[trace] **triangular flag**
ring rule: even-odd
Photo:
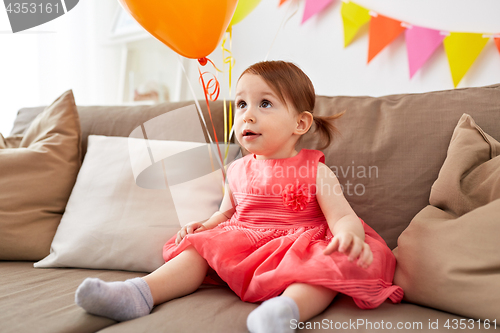
[[[401,22],[387,17],[379,14],[376,16],[371,18],[370,22],[369,41],[368,63],[384,48],[389,44],[405,30],[405,28],[401,26]]]
[[[410,77],[411,79],[416,72],[430,57],[441,44],[445,36],[439,33],[440,31],[417,26],[413,26],[405,31],[405,35],[410,73]]]
[[[500,53],[500,38],[494,38],[495,43],[498,50]]]
[[[280,0],[279,6],[280,6],[288,0]]]
[[[304,11],[302,21],[301,23],[303,23],[309,19],[309,18],[325,9],[333,0],[306,0],[305,8]]]
[[[482,33],[457,33],[451,32],[450,35],[445,38],[443,42],[448,59],[453,80],[454,86],[456,88],[458,84],[477,58],[488,41],[488,38],[483,38]]]
[[[361,27],[370,21],[369,10],[362,7],[350,1],[347,3],[342,1],[341,13],[343,21],[344,31],[344,47],[347,47],[352,41],[358,32]]]

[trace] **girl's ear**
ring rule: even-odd
[[[303,111],[305,112],[301,112],[297,119],[297,128],[296,126],[295,134],[303,135],[303,134],[307,133],[311,126],[312,126],[313,120],[313,114],[308,111]]]

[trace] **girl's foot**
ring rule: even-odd
[[[247,327],[251,333],[293,333],[295,330],[291,328],[292,324],[291,322],[294,318],[298,323],[299,317],[299,310],[297,305],[292,298],[285,296],[280,296],[268,300],[262,303],[261,305],[251,312],[247,318]]]
[[[115,282],[106,282],[96,278],[86,278],[77,289],[75,295],[75,300],[76,304],[83,308],[89,313],[110,318],[117,321],[123,321],[132,319],[146,315],[150,313],[154,304],[150,289],[146,281],[138,277],[133,279],[129,279],[123,282],[119,281]]]

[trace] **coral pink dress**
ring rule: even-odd
[[[175,245],[175,235],[163,247],[163,257],[166,262],[192,244],[218,275],[244,302],[260,302],[279,295],[291,284],[297,282],[326,287],[352,297],[360,309],[376,308],[388,298],[395,304],[403,299],[403,288],[392,284],[396,261],[395,257],[382,238],[369,226],[360,219],[365,231],[365,242],[370,246],[374,258],[372,263],[366,270],[356,265],[357,259],[350,263],[346,254],[335,252],[327,256],[322,253],[333,236],[316,198],[316,175],[318,162],[324,162],[323,152],[316,150],[303,149],[292,158],[264,160],[256,160],[254,153],[232,162],[227,171],[229,185],[237,203],[236,210],[231,219],[210,230],[186,235],[179,245]],[[205,283],[218,283],[207,276]]]

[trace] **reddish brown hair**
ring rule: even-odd
[[[328,147],[332,142],[334,135],[339,130],[330,122],[342,116],[345,112],[325,117],[319,116],[315,116],[313,112],[316,97],[314,87],[308,76],[298,67],[293,63],[282,61],[263,61],[255,64],[247,68],[240,76],[239,79],[245,74],[252,74],[261,76],[262,78],[278,96],[285,105],[292,106],[299,114],[308,110],[313,115],[313,119],[316,126],[315,132],[320,132],[324,139],[325,144],[318,149],[322,150]]]

